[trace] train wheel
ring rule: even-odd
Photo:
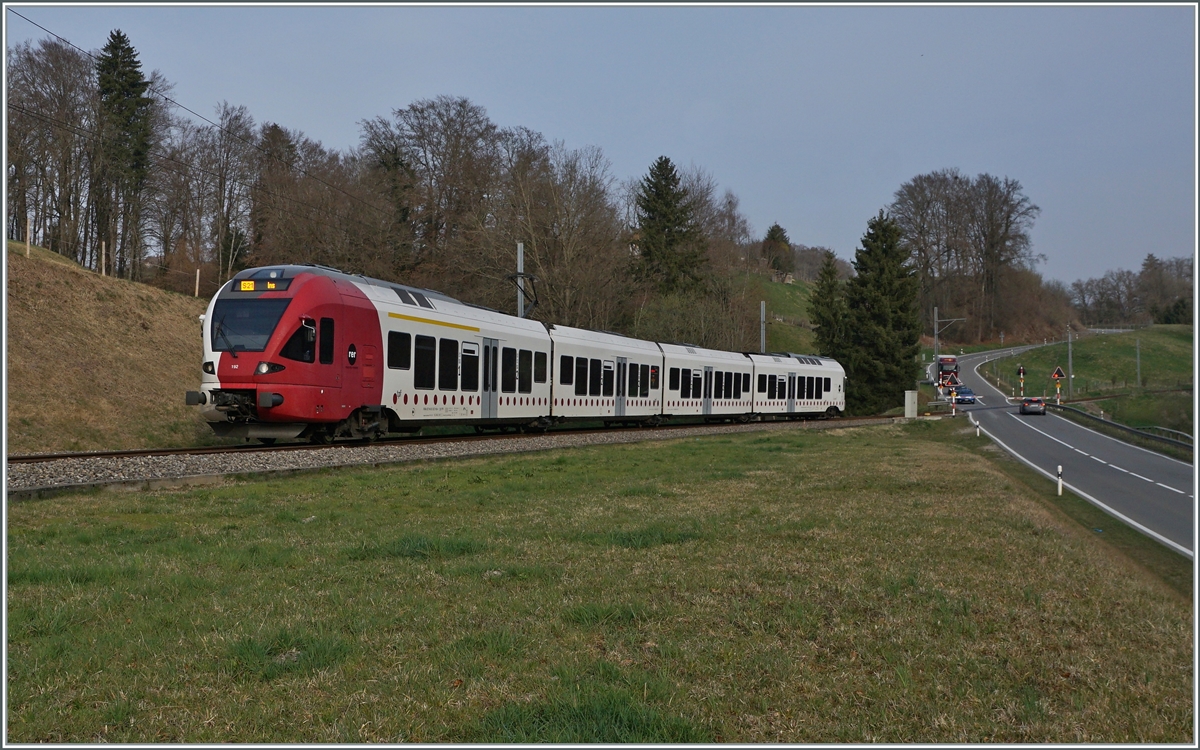
[[[309,439],[312,444],[323,444],[325,445],[333,443],[333,438],[331,434],[323,429],[312,434]]]

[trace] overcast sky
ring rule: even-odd
[[[827,246],[851,259],[869,220],[911,177],[945,167],[1017,179],[1042,211],[1031,234],[1043,275],[1068,282],[1118,268],[1136,269],[1150,251],[1163,258],[1196,252],[1196,10],[1192,5],[1107,7],[404,7],[141,7],[51,6],[14,3],[5,5],[86,50],[98,50],[117,27],[131,39],[146,72],[157,69],[173,84],[176,101],[209,117],[220,100],[247,107],[258,122],[277,122],[337,150],[357,146],[362,121],[437,95],[463,96],[484,107],[497,126],[526,126],[570,147],[599,146],[619,179],[643,176],[658,155],[703,168],[737,196],[756,236],[778,221],[796,243]],[[5,11],[6,45],[45,38],[46,32]]]

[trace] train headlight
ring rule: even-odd
[[[279,364],[264,361],[259,362],[255,370],[255,375],[265,375],[282,371],[285,369],[285,366]]]
[[[211,361],[207,361],[203,363],[202,368],[203,372],[209,374],[215,374],[215,364]]]

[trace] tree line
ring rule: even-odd
[[[360,142],[345,151],[334,150],[276,122],[257,123],[246,107],[220,103],[213,118],[189,117],[170,98],[171,84],[157,71],[145,76],[130,40],[117,29],[94,55],[52,38],[9,50],[9,238],[35,241],[98,271],[190,292],[198,268],[203,292],[210,294],[242,267],[286,262],[311,263],[437,289],[472,303],[511,311],[517,242],[524,245],[525,270],[535,276],[538,305],[531,315],[548,321],[736,350],[753,348],[757,339],[757,300],[749,300],[745,271],[789,266],[791,254],[755,240],[736,196],[701,168],[678,169],[665,155],[642,178],[618,181],[600,147],[571,148],[527,128],[497,126],[482,107],[462,97],[423,99],[360,123]]]
[[[1151,253],[1146,256],[1138,272],[1120,269],[1107,272],[1101,277],[1075,281],[1070,288],[1073,303],[1084,325],[1192,324],[1193,320],[1193,259],[1189,257],[1159,258]]]

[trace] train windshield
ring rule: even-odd
[[[263,351],[290,301],[290,298],[252,299],[218,299],[213,311],[211,332],[212,350],[217,351]]]

